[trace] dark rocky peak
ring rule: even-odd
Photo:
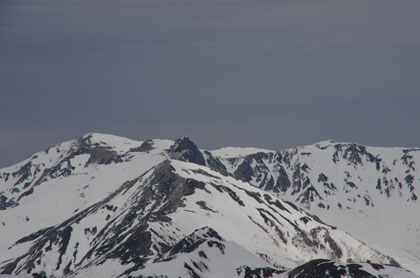
[[[206,151],[201,151],[187,136],[183,136],[182,138],[176,139],[173,145],[168,150],[171,158],[187,162],[189,162],[205,166],[207,166],[213,170],[220,173],[225,176],[228,175],[227,169],[221,161],[217,158],[213,156],[210,152]]]
[[[170,147],[170,151],[175,152],[180,152],[188,150],[194,151],[199,149],[198,148],[187,136],[182,136],[182,137],[175,140],[173,145]]]
[[[171,158],[184,161],[193,163],[201,165],[206,165],[205,159],[202,153],[198,148],[188,137],[184,136],[180,138],[175,140],[174,144],[168,150]]]

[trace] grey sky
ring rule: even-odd
[[[382,146],[419,146],[420,133],[420,4],[418,0],[122,0],[1,0],[0,8],[0,167],[7,166],[49,146],[91,132],[110,133],[140,140],[159,137],[174,138],[187,134],[202,148],[215,148],[223,146],[253,146],[278,149],[330,139]]]

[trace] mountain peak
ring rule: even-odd
[[[188,162],[190,162],[201,165],[205,165],[205,159],[202,153],[194,143],[186,136],[182,136],[181,138],[176,139],[174,143],[169,149],[170,154],[171,158]]]
[[[184,136],[181,137],[175,140],[173,145],[170,147],[171,151],[176,152],[178,152],[186,150],[193,150],[197,149],[198,151],[198,147],[191,141],[189,137],[184,135]]]

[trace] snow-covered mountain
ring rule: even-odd
[[[420,195],[420,174],[416,167],[416,162],[420,162],[420,148],[387,148],[369,147],[357,144],[324,141],[308,146],[298,147],[277,152],[255,149],[251,151],[234,148],[228,148],[211,152],[225,165],[228,172],[238,179],[252,184],[299,206],[320,217],[328,223],[334,225],[371,244],[385,253],[391,253],[406,267],[420,274],[420,218],[418,214],[420,207],[418,199]]]
[[[88,134],[80,138],[63,143],[36,154],[20,163],[0,170],[0,274],[20,274],[31,273],[38,276],[75,277],[328,277],[326,273],[336,273],[334,277],[378,277],[388,275],[399,277],[418,277],[401,269],[401,265],[415,271],[419,263],[411,257],[398,253],[396,258],[388,246],[370,244],[363,235],[363,227],[348,229],[358,231],[357,239],[339,227],[332,226],[323,221],[328,212],[350,211],[348,221],[358,220],[359,210],[363,209],[356,200],[348,210],[347,199],[364,191],[371,205],[363,217],[374,217],[379,204],[389,202],[390,206],[403,199],[400,207],[408,212],[415,203],[415,181],[411,182],[413,189],[404,190],[407,183],[388,190],[389,183],[381,182],[383,192],[375,195],[369,191],[369,182],[379,171],[389,179],[391,172],[396,177],[412,175],[415,180],[415,151],[410,151],[401,165],[395,162],[387,173],[382,173],[390,158],[386,155],[371,154],[374,159],[363,153],[359,154],[360,160],[346,153],[346,146],[332,154],[333,163],[324,162],[323,151],[328,152],[338,148],[331,142],[279,152],[248,148],[227,148],[215,151],[202,151],[186,137],[175,140],[158,140],[136,141],[111,135]],[[323,176],[318,183],[305,182],[322,169]],[[318,185],[329,182],[330,191],[319,193]],[[321,151],[312,155],[300,153],[303,148]],[[375,171],[369,174],[370,169],[365,156],[375,165]],[[340,177],[352,189],[347,192],[340,182]],[[400,173],[403,165],[409,167],[410,172]],[[348,169],[340,164],[348,164],[354,171],[347,173]],[[342,205],[335,208],[333,198]],[[360,182],[355,183],[351,177],[359,177]],[[382,151],[398,153],[399,149]],[[313,214],[320,211],[321,219]],[[319,276],[310,273],[316,269]],[[310,214],[298,206],[309,209]],[[388,222],[390,230],[394,223]]]

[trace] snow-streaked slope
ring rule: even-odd
[[[393,252],[390,247],[381,245],[394,231],[400,235],[398,229],[378,219],[396,218],[399,213],[417,204],[415,199],[416,157],[405,151],[401,163],[395,162],[395,169],[382,171],[401,149],[375,150],[383,156],[374,155],[364,147],[323,142],[316,145],[278,152],[252,148],[226,148],[220,151],[202,151],[186,137],[175,140],[157,140],[137,141],[110,135],[92,133],[41,152],[16,165],[0,170],[0,251],[0,273],[44,273],[58,277],[96,277],[105,272],[105,277],[127,277],[131,274],[175,277],[196,274],[203,277],[219,277],[224,273],[236,273],[237,277],[269,277],[267,273],[280,275],[283,267],[291,268],[318,258],[332,259],[342,264],[350,262],[401,263],[414,269],[418,266],[415,257]],[[362,211],[358,200],[349,202],[359,210],[345,209],[349,196],[359,196],[367,181],[372,180],[372,167],[379,173],[378,167],[390,180],[390,174],[400,176],[412,175],[411,186],[392,188],[388,183],[373,193],[366,189],[371,206]],[[361,240],[368,241],[371,230],[364,231],[358,224],[360,213],[389,229],[373,241],[383,252],[378,252],[368,244],[356,239],[341,229],[329,225],[298,207],[294,203],[326,217],[331,223],[359,232]],[[192,251],[179,246],[185,243],[195,246]],[[382,205],[387,208],[385,217],[378,209]],[[325,196],[319,193],[319,183],[323,186]],[[171,276],[168,269],[176,269],[176,276]],[[291,201],[279,200],[275,195],[282,196]],[[332,208],[336,201],[341,203],[341,207]],[[400,192],[399,199],[389,192]],[[207,260],[198,252],[203,251]],[[344,178],[345,187],[340,184]],[[407,238],[408,233],[400,233]]]
[[[165,150],[151,148],[152,142],[142,143],[139,154],[124,155],[123,162],[110,163],[107,167],[120,167],[125,164],[138,164],[129,171],[133,176],[138,168],[137,176],[121,183],[108,181],[113,190],[107,197],[100,199],[62,219],[34,233],[27,232],[24,237],[9,236],[8,242],[12,241],[0,267],[6,273],[45,272],[59,277],[63,276],[93,275],[94,271],[109,269],[108,277],[141,273],[142,269],[155,269],[154,263],[163,262],[170,251],[183,239],[198,229],[208,226],[229,242],[229,250],[243,249],[253,256],[258,256],[266,262],[259,267],[267,267],[267,264],[289,267],[293,267],[312,259],[321,257],[333,259],[341,262],[369,260],[373,262],[397,264],[393,259],[376,251],[367,245],[353,238],[343,231],[325,224],[319,219],[308,214],[291,203],[282,201],[249,184],[219,173],[203,165],[177,160],[169,157],[194,159],[200,162],[209,161],[209,157],[197,154],[196,149],[187,138],[182,138]],[[28,199],[28,203],[21,203],[17,206],[6,208],[5,214],[15,212],[19,208],[26,209],[37,201]],[[114,171],[114,169],[97,166],[95,176]],[[211,275],[216,275],[220,267],[216,264],[208,264]],[[156,163],[147,171],[143,169],[145,161]],[[226,258],[238,258],[239,254],[228,254]],[[152,160],[155,154],[160,159]],[[160,156],[153,153],[160,151]],[[252,268],[258,265],[247,265]]]
[[[226,241],[217,234],[217,232],[207,227],[195,230],[195,231],[177,243],[159,260],[152,264],[147,264],[145,268],[131,273],[132,277],[156,277],[160,276],[175,277],[189,277],[195,275],[208,278],[233,277],[244,277],[245,273],[244,268],[255,269],[259,268],[263,271],[269,271],[275,274],[279,274],[286,271],[277,269],[263,260],[259,257],[251,253],[232,241]]]
[[[328,223],[339,227],[359,238],[372,244],[383,251],[395,255],[406,267],[420,274],[420,219],[417,214],[420,209],[420,203],[417,199],[420,193],[420,175],[415,165],[420,159],[420,149],[390,148],[378,148],[349,143],[338,143],[331,141],[324,141],[313,145],[295,148],[277,152],[264,152],[248,155],[239,155],[235,158],[220,159],[227,170],[237,178],[248,182],[269,192],[293,202],[319,216]]]
[[[380,255],[362,243],[355,240],[342,231],[322,223],[291,203],[286,203],[269,195],[264,192],[252,187],[247,183],[240,182],[233,178],[221,176],[205,167],[178,161],[172,161],[171,165],[175,168],[177,173],[185,178],[201,181],[214,187],[203,191],[199,191],[188,199],[185,205],[197,206],[197,202],[207,201],[205,205],[209,210],[205,214],[197,213],[174,213],[171,217],[174,223],[182,223],[178,228],[187,232],[200,227],[202,221],[219,232],[221,236],[228,240],[234,241],[248,250],[257,254],[263,254],[267,259],[275,264],[290,267],[316,257],[328,257],[343,261],[351,260],[358,261],[364,261],[371,257],[380,260]],[[335,245],[341,246],[335,251]],[[232,200],[236,201],[232,206]],[[330,237],[333,241],[329,242]]]
[[[120,137],[95,133],[86,135],[80,138],[54,146],[42,152],[37,153],[24,161],[13,166],[0,170],[0,208],[0,233],[2,237],[0,241],[0,250],[5,250],[20,238],[37,231],[57,224],[106,197],[116,190],[125,181],[133,179],[152,167],[167,158],[164,152],[174,142],[169,140],[155,140],[149,141],[149,145],[153,145],[153,149],[147,152],[135,149],[146,144]],[[13,249],[6,252],[0,252],[0,262],[13,253]]]

